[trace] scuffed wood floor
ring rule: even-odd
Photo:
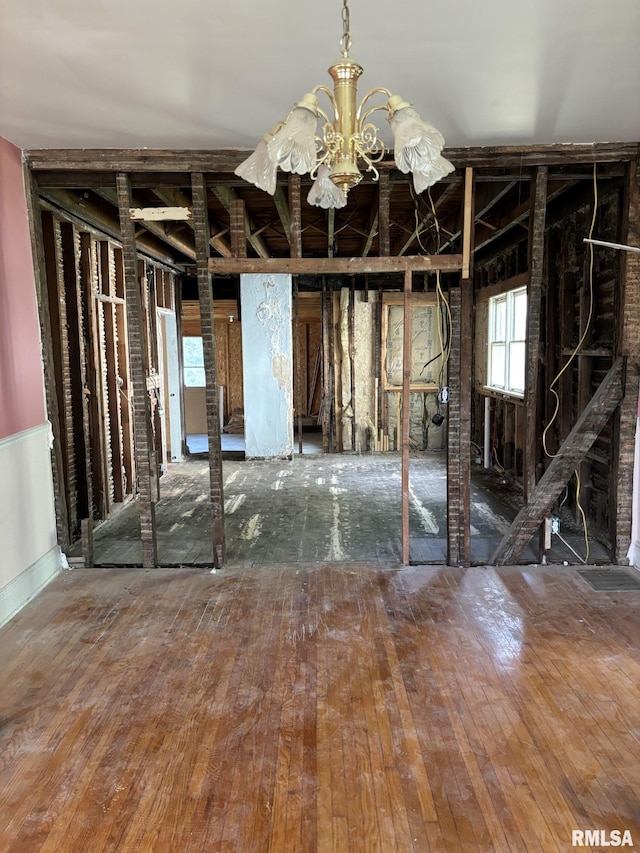
[[[1,632],[3,663],[0,685],[0,850],[55,853],[228,851],[232,853],[342,851],[570,851],[572,829],[629,830],[640,846],[640,593],[595,593],[569,568],[494,569],[385,568],[353,565],[274,568],[212,574],[185,570],[82,570],[64,573]]]

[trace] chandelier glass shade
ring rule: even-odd
[[[384,156],[387,147],[378,136],[378,129],[368,118],[376,111],[385,111],[393,134],[395,166],[404,174],[412,173],[415,192],[420,193],[454,170],[454,166],[441,155],[445,139],[436,128],[422,120],[411,104],[384,88],[376,88],[367,93],[358,106],[357,99],[357,83],[363,68],[349,56],[351,41],[347,0],[343,2],[343,34],[340,44],[342,57],[329,68],[333,83],[333,91],[322,85],[317,86],[297,103],[285,118],[264,136],[253,153],[236,168],[235,174],[272,195],[275,191],[277,169],[300,175],[309,174],[314,181],[307,198],[309,203],[324,208],[340,208],[346,205],[348,191],[362,180],[361,168],[373,173],[374,179],[380,177],[376,166]],[[320,93],[327,97],[333,113],[333,120],[320,106],[318,97]],[[386,101],[375,103],[375,96],[384,96]]]

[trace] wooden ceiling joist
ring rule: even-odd
[[[247,239],[254,249],[260,258],[270,258],[271,254],[262,237],[255,233],[256,229],[250,215],[245,211],[245,229]],[[215,194],[226,209],[230,210],[232,202],[238,200],[239,197],[235,190],[230,187],[224,186],[217,186],[213,188]]]
[[[98,238],[103,235],[116,241],[121,241],[121,234],[118,222],[103,211],[87,202],[82,201],[70,191],[44,189],[39,191],[40,196],[43,206],[55,212],[60,213],[78,226],[81,231],[84,226],[88,230],[93,230]],[[155,241],[143,238],[138,239],[139,248],[153,259],[173,267],[176,263],[174,255],[164,254],[158,247]],[[163,241],[165,247],[169,244]]]
[[[145,221],[143,227],[150,233],[174,249],[180,252],[191,260],[195,260],[196,256],[194,246],[180,235],[173,233],[169,234],[161,223],[153,221]],[[116,190],[105,189],[95,191],[98,195],[113,204],[117,206],[118,199]]]
[[[167,205],[185,205],[189,206],[191,202],[189,198],[182,190],[174,188],[163,188],[153,190],[157,197]],[[218,232],[223,230],[218,228],[215,233],[211,235],[209,243],[222,257],[232,257],[231,248],[229,242]],[[194,224],[191,218],[186,224],[194,231]],[[209,219],[210,226],[215,228],[216,224],[211,221],[211,215]]]

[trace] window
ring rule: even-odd
[[[185,387],[206,387],[205,377],[203,347],[203,341],[202,337],[184,337],[183,342],[184,381]]]
[[[520,396],[524,395],[527,306],[527,293],[525,287],[504,293],[489,300],[488,361],[488,386],[502,391]]]

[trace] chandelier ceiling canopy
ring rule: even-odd
[[[275,191],[277,169],[301,175],[308,174],[315,180],[307,197],[308,203],[324,208],[340,208],[346,206],[348,191],[362,180],[361,167],[379,177],[376,167],[385,154],[386,146],[378,136],[378,129],[368,118],[376,111],[385,110],[394,136],[394,154],[396,167],[405,174],[412,173],[415,191],[420,193],[454,170],[454,166],[441,155],[445,139],[437,129],[422,120],[411,104],[382,87],[370,90],[357,106],[357,82],[364,69],[349,56],[351,41],[348,0],[343,0],[342,18],[343,30],[340,46],[342,57],[328,69],[333,81],[333,91],[323,85],[318,85],[298,101],[283,121],[279,122],[262,138],[255,151],[234,170],[238,176],[273,195]],[[320,106],[318,96],[321,92],[328,99],[333,113],[333,121]],[[375,96],[386,96],[386,102],[374,103]]]

